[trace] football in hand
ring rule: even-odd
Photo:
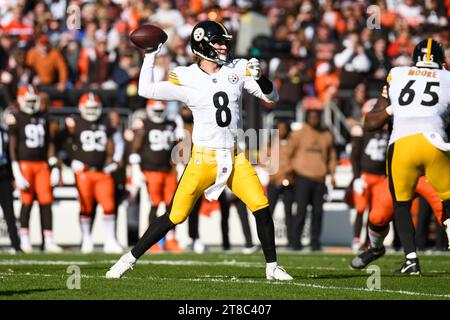
[[[157,48],[159,44],[167,41],[168,37],[166,33],[160,28],[154,25],[148,24],[140,26],[130,33],[130,39],[133,44],[139,48],[144,50],[149,49]]]

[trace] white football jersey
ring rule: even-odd
[[[391,105],[393,109],[393,129],[389,144],[390,144],[403,137],[416,134],[435,132],[445,138],[446,136],[443,115],[449,112],[450,96],[450,72],[443,69],[422,68],[414,67],[396,67],[390,70],[387,80],[389,86],[387,96],[385,91],[383,96],[389,97]]]
[[[187,105],[192,110],[194,123],[192,140],[195,145],[211,148],[231,148],[235,145],[236,135],[242,127],[242,94],[244,89],[253,95],[268,102],[274,102],[279,98],[275,89],[268,95],[264,94],[255,80],[248,74],[246,59],[236,59],[222,66],[216,74],[209,74],[202,70],[196,63],[186,67],[176,67],[169,73],[169,81],[154,82],[149,73],[153,72],[151,64],[146,65],[146,58],[142,67],[139,86],[139,94],[149,99],[162,100],[177,100]]]

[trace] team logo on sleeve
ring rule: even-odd
[[[233,84],[236,84],[237,83],[239,79],[237,75],[235,73],[231,73],[228,77],[229,82]]]
[[[193,36],[194,40],[198,42],[202,40],[204,38],[205,32],[203,28],[198,28],[194,31]]]

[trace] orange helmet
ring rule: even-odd
[[[92,92],[87,92],[89,93],[85,93],[80,97],[78,107],[82,118],[92,122],[98,120],[101,115],[102,111],[102,106],[100,98],[96,94]]]
[[[166,118],[167,114],[166,105],[164,102],[160,101],[153,100],[149,100],[148,99],[146,108],[149,119],[156,123],[163,123]]]
[[[25,85],[20,87],[18,91],[17,98],[19,104],[20,110],[28,114],[34,114],[40,111],[40,99],[38,90],[34,86],[30,85]]]

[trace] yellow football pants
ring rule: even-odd
[[[194,145],[192,151],[191,158],[179,182],[171,204],[168,209],[169,215],[169,219],[175,224],[180,224],[187,218],[193,207],[198,199],[208,187],[214,184],[217,172],[217,165],[215,157],[215,150]],[[244,153],[240,153],[234,156],[233,169],[231,174],[227,182],[228,186],[237,197],[243,201],[252,212],[265,208],[269,205],[267,197],[265,195],[263,188],[255,171],[250,163],[246,158]]]
[[[421,175],[425,175],[430,183],[438,193],[441,201],[450,199],[450,153],[440,150],[433,145],[421,134],[417,134],[401,138],[389,146],[387,162],[387,171],[391,190],[395,201],[408,201],[412,199],[414,194],[417,182]]]

